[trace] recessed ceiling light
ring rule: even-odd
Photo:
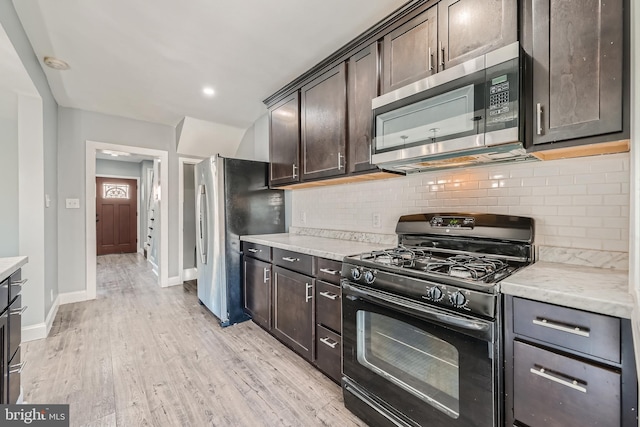
[[[209,87],[204,87],[203,89],[203,93],[208,96],[213,96],[214,94],[215,93],[213,88]]]
[[[70,67],[68,63],[55,57],[45,56],[43,60],[45,64],[46,65],[51,68],[57,70],[68,70]]]

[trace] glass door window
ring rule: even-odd
[[[443,412],[453,419],[458,419],[460,412],[459,356],[457,347],[415,326],[384,315],[359,309],[356,314],[357,346],[357,360],[363,366],[383,377],[430,405]]]

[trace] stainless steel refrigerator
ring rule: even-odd
[[[277,233],[285,231],[285,211],[284,192],[280,190],[272,190],[268,188],[268,167],[267,163],[214,156],[195,165],[196,183],[197,265],[198,276],[197,291],[199,300],[218,318],[222,326],[227,326],[249,319],[243,309],[243,290],[242,281],[240,235]]]

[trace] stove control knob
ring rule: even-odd
[[[362,274],[361,270],[357,268],[352,268],[351,271],[351,275],[354,280],[358,280],[361,278]]]
[[[450,296],[450,300],[451,304],[455,307],[462,307],[467,302],[466,298],[461,292],[457,291]]]
[[[439,287],[435,286],[433,288],[429,289],[428,294],[431,300],[437,302],[442,300],[444,295],[442,291]]]
[[[369,270],[364,272],[364,279],[367,284],[372,284],[375,280],[375,276],[373,271]]]

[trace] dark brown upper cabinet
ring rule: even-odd
[[[269,113],[270,135],[270,185],[280,185],[300,182],[299,146],[300,148],[300,108],[298,91],[295,91],[270,108]]]
[[[433,6],[414,18],[384,36],[383,43],[383,93],[389,92],[431,75],[437,72],[438,47],[437,42],[437,6]]]
[[[348,101],[349,123],[349,149],[348,164],[350,173],[368,171],[377,168],[371,164],[372,104],[372,99],[379,95],[379,62],[378,43],[376,42],[350,57],[348,61]]]
[[[517,41],[517,2],[513,0],[443,0],[438,3],[438,70],[441,71],[501,47]]]
[[[526,40],[524,44],[532,56],[533,90],[530,107],[533,113],[534,125],[531,133],[534,145],[585,138],[608,134],[610,141],[624,138],[623,114],[626,95],[624,89],[624,21],[622,0],[593,0],[573,1],[551,0],[530,0],[525,2],[523,24],[523,30]]]
[[[347,169],[346,154],[346,122],[347,118],[346,79],[346,70],[345,63],[341,62],[302,87],[301,92],[302,161],[303,170],[302,179],[308,180],[346,174]]]

